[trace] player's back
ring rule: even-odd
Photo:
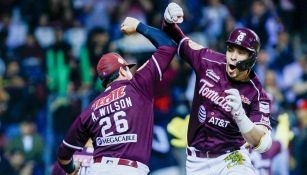
[[[114,81],[98,98],[93,101],[88,111],[90,114],[86,115],[84,123],[86,123],[92,139],[94,148],[94,158],[103,156],[112,157],[117,157],[134,160],[147,164],[150,153],[152,141],[153,123],[153,112],[152,99],[145,96],[139,91],[133,83],[133,81],[126,80]]]

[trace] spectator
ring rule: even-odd
[[[297,57],[296,61],[292,63],[287,65],[283,71],[283,78],[284,88],[286,92],[286,96],[288,103],[295,103],[296,100],[302,98],[307,98],[307,53],[303,53]]]
[[[9,152],[13,150],[20,150],[24,152],[25,160],[28,161],[33,161],[38,164],[42,163],[43,149],[44,143],[43,145],[43,140],[40,135],[39,136],[36,132],[36,126],[34,122],[25,120],[20,124],[20,128],[21,132],[20,135],[14,137],[8,140],[8,144],[7,149]]]
[[[200,24],[203,28],[205,36],[208,38],[209,42],[209,48],[211,45],[211,47],[215,45],[217,40],[220,36],[222,33],[223,25],[230,14],[226,6],[221,3],[220,0],[209,0],[208,5],[203,7],[202,10],[202,17],[200,20]]]
[[[278,28],[277,23],[269,10],[267,5],[264,0],[254,0],[251,6],[251,8],[250,12],[245,18],[243,21],[244,26],[249,28],[255,31],[259,36],[262,43],[262,48],[265,48],[274,46],[277,42],[277,37],[276,33]]]

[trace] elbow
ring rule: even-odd
[[[271,136],[270,131],[267,131],[261,138],[259,142],[256,147],[255,147],[252,149],[260,153],[263,153],[267,151],[271,148],[272,144],[272,140]]]

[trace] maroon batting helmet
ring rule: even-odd
[[[238,69],[242,71],[252,68],[256,61],[258,52],[259,52],[260,48],[260,40],[258,36],[253,30],[246,28],[237,28],[232,31],[227,41],[226,40],[227,45],[233,44],[244,48],[251,52],[249,59],[242,61],[238,61],[237,65],[236,65]]]
[[[122,58],[119,54],[111,52],[102,56],[99,61],[96,70],[97,68],[97,72],[101,80],[105,79],[113,73],[120,69],[120,67],[124,66],[128,66],[130,68],[137,64],[128,64],[126,60]]]

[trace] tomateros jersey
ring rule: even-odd
[[[98,96],[81,114],[74,122],[64,139],[59,152],[65,154],[65,150],[71,149],[76,150],[81,149],[90,137],[93,141],[94,152],[93,157],[95,158],[104,156],[111,157],[128,159],[138,161],[147,165],[150,155],[152,143],[153,127],[153,103],[154,91],[163,77],[162,74],[166,69],[171,61],[175,53],[175,47],[161,46],[143,66],[139,68],[131,80],[121,80],[112,82],[107,89]]]
[[[204,151],[209,151],[217,153],[223,152],[230,149],[239,149],[245,142],[245,141],[240,132],[237,125],[232,116],[230,107],[226,103],[225,97],[228,95],[223,91],[232,88],[238,89],[240,93],[243,107],[247,115],[253,123],[264,125],[270,128],[270,113],[271,103],[260,82],[254,72],[251,73],[249,82],[236,82],[229,79],[226,70],[226,57],[225,55],[206,48],[204,48],[185,37],[180,43],[178,49],[180,54],[193,68],[196,74],[196,82],[191,114],[188,131],[188,145]]]

